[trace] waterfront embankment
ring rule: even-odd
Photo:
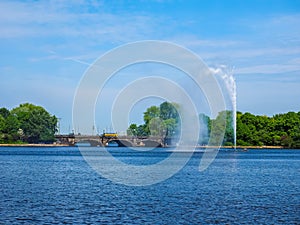
[[[42,144],[44,143],[36,144],[32,144],[34,143],[28,144],[24,143],[22,144],[18,144],[14,143],[16,144],[0,144],[0,147],[73,147],[73,145],[63,144],[56,143],[48,144]],[[280,146],[235,146],[237,147],[231,146],[221,146],[222,149],[285,149],[284,147]],[[197,146],[196,149],[214,149],[219,148],[219,146]],[[169,146],[172,147],[176,147],[174,146]]]
[[[67,147],[71,145],[63,144],[0,144],[0,147]]]

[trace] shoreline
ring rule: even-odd
[[[72,147],[72,146],[65,144],[0,144],[0,147]]]
[[[281,146],[234,146],[236,147],[232,146],[222,146],[219,148],[226,149],[244,149],[242,150],[251,149],[288,149],[290,148],[285,148]],[[197,146],[196,149],[201,149],[201,148],[205,149],[205,148],[209,149],[212,148],[216,148],[219,146]]]
[[[0,144],[0,147],[74,147],[74,146],[66,144],[59,144],[55,143],[53,144]],[[291,148],[285,148],[281,146],[235,146],[237,147],[231,146],[222,146],[219,148],[224,149],[235,149],[239,150],[258,149],[269,149],[271,150],[278,149],[282,150],[287,149],[293,149]],[[196,146],[195,149],[211,149],[218,148],[218,146]],[[164,147],[167,148],[171,148],[171,146],[169,147]]]

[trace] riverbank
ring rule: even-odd
[[[0,147],[74,147],[67,144],[62,144],[55,143],[51,144],[0,144]],[[220,148],[225,149],[240,149],[244,150],[251,149],[285,149],[284,147],[280,146],[235,146],[237,147],[231,146],[223,146]],[[196,149],[211,149],[218,148],[218,146],[197,146]]]
[[[231,146],[223,146],[220,148],[227,149],[284,149],[284,147],[282,146],[235,146],[237,147]],[[198,147],[201,148],[216,148],[216,146],[200,146],[202,147]]]
[[[70,147],[70,145],[64,144],[58,144],[54,143],[56,144],[0,144],[0,147]]]

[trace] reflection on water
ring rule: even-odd
[[[195,153],[187,165],[178,173],[171,178],[161,183],[145,187],[131,187],[115,184],[101,177],[91,169],[83,159],[77,148],[2,148],[0,150],[0,216],[2,224],[41,224],[45,223],[88,224],[94,223],[109,224],[299,224],[300,192],[300,151],[290,150],[251,150],[247,152],[221,151],[216,159],[206,171],[198,172],[199,161],[203,153]],[[170,154],[163,149],[158,149],[140,152],[123,148],[109,148],[110,153],[126,163],[139,164],[152,164],[164,159]],[[97,148],[87,148],[90,152],[97,151]]]

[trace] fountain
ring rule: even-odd
[[[211,71],[215,74],[220,75],[223,83],[224,81],[225,86],[229,93],[230,101],[232,105],[233,122],[232,127],[233,125],[234,135],[234,147],[236,150],[236,144],[237,146],[236,139],[236,117],[237,111],[236,92],[236,83],[233,74],[233,69],[229,69],[227,66],[223,65],[222,65],[215,69],[211,69]]]
[[[227,90],[228,89],[232,105],[233,120],[233,124],[234,136],[234,148],[236,148],[236,117],[237,109],[236,104],[237,106],[236,99],[236,84],[235,80],[233,76],[232,70],[228,72],[224,72],[222,75],[222,79],[224,80]]]

